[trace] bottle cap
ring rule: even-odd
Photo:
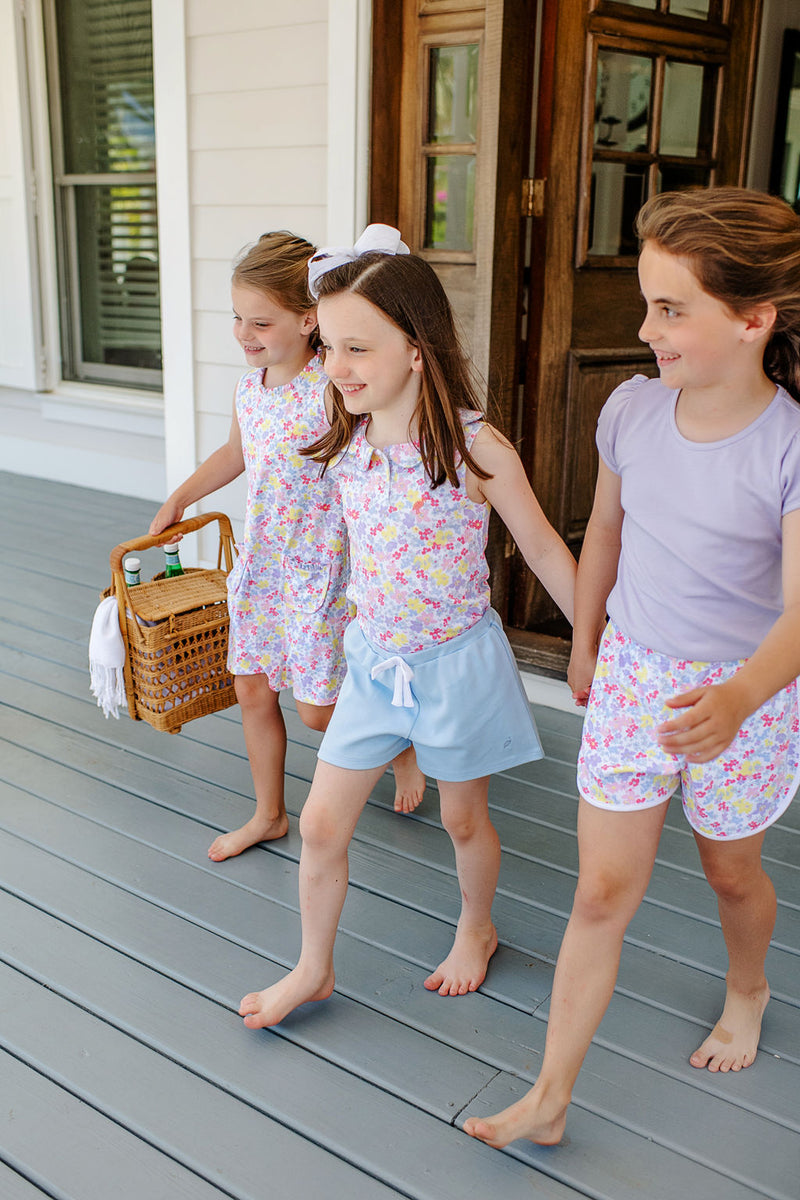
[[[165,553],[176,553],[179,547],[179,543],[175,542],[177,543],[164,544],[163,549]]]
[[[139,557],[129,557],[124,560],[123,565],[124,569],[130,572],[134,572],[139,570],[141,565]]]

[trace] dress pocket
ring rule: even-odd
[[[226,583],[228,596],[234,597],[241,585],[249,562],[249,556],[245,553],[240,551],[235,559],[233,566],[227,577]]]
[[[316,561],[311,562],[302,559],[286,557],[284,561],[284,596],[287,606],[292,610],[309,613],[318,611],[324,604],[329,590],[331,578],[331,563]]]

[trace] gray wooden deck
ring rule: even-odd
[[[467,1114],[496,1111],[535,1079],[543,1045],[553,964],[572,899],[576,869],[574,768],[580,719],[545,708],[536,713],[548,758],[493,780],[490,793],[505,852],[495,914],[502,944],[479,993],[451,1000],[426,993],[421,980],[447,950],[458,910],[452,860],[432,787],[418,816],[402,819],[391,812],[391,780],[382,781],[360,822],[351,855],[351,886],[337,949],[337,991],[328,1002],[299,1010],[275,1031],[250,1032],[235,1014],[242,994],[277,979],[298,954],[297,819],[315,763],[314,738],[287,707],[290,739],[286,793],[293,824],[288,838],[216,866],[205,855],[215,833],[240,823],[251,812],[251,784],[236,709],[193,722],[174,738],[126,718],[105,721],[87,689],[86,640],[112,545],[146,530],[153,506],[111,495],[1,474],[0,578],[2,715],[0,765],[0,1195],[6,1200],[151,1200],[211,1197],[460,1200],[466,1197],[636,1200],[799,1200],[800,1167],[800,808],[794,806],[768,836],[766,849],[781,905],[768,969],[774,993],[757,1065],[734,1077],[693,1071],[686,1058],[718,1014],[726,960],[713,901],[679,808],[671,812],[648,898],[630,927],[616,995],[579,1080],[565,1145],[551,1150],[518,1143],[501,1153],[468,1139],[459,1128]]]

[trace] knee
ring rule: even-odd
[[[739,870],[732,869],[726,864],[720,864],[706,865],[705,871],[707,880],[719,900],[729,903],[745,902],[749,899],[755,886],[761,879],[764,873],[760,870],[755,874],[743,872]]]
[[[330,722],[334,706],[319,706],[307,704],[302,705],[298,705],[298,712],[304,725],[313,731],[324,733]]]
[[[265,676],[259,675],[239,675],[234,677],[234,685],[237,701],[242,709],[255,709],[265,705],[277,706],[278,700],[277,694],[271,690]]]
[[[489,821],[488,815],[474,813],[468,810],[456,811],[442,812],[441,817],[443,826],[454,843],[465,842],[478,835],[483,833]]]
[[[635,912],[641,898],[638,891],[634,891],[629,880],[615,873],[600,871],[587,876],[579,876],[573,907],[573,911],[584,920],[592,923],[613,922],[627,924]]]
[[[310,796],[302,809],[299,821],[299,829],[304,845],[311,849],[336,849],[341,836],[341,821],[330,806],[322,802],[317,802]]]

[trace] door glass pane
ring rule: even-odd
[[[75,188],[75,212],[77,239],[80,250],[78,268],[81,321],[82,356],[85,363],[161,370],[161,352],[156,194],[154,186],[83,186]]]
[[[709,16],[710,0],[670,0],[669,9],[671,14],[702,20],[708,20]]]
[[[427,161],[426,218],[425,247],[429,249],[441,249],[461,251],[471,251],[473,246],[475,188],[475,157],[471,155],[430,156]]]
[[[769,190],[784,197],[800,213],[800,33],[796,30],[785,30],[775,124],[775,133],[770,174]]]
[[[670,164],[661,164],[659,169],[657,187],[658,191],[680,190],[692,186],[708,186],[710,181],[710,168],[697,166],[685,166]]]
[[[636,255],[637,243],[633,232],[634,218],[647,196],[647,167],[626,163],[596,162],[593,167],[591,191],[589,247],[588,254],[605,256]]]
[[[646,150],[648,143],[652,58],[600,49],[597,58],[597,72],[594,146],[626,151]]]
[[[659,148],[660,154],[696,157],[699,151],[700,123],[705,69],[703,65],[667,60],[665,65],[663,101]]]
[[[475,143],[477,134],[478,44],[433,47],[430,52],[430,103],[428,140],[432,143]]]
[[[155,156],[152,45],[150,4],[136,1],[123,4],[106,1],[89,5],[83,0],[59,0],[55,7],[58,32],[58,50],[63,132],[64,165],[67,175],[153,169]]]

